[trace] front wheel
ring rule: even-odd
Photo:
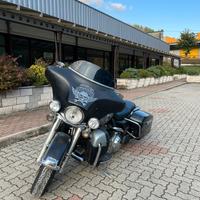
[[[33,184],[32,185],[31,190],[31,194],[35,196],[36,197],[41,197],[43,195],[49,184],[53,178],[55,174],[55,171],[52,169],[46,167],[42,165],[41,165],[37,172],[37,174]]]

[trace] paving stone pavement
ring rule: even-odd
[[[114,155],[111,161],[93,170],[86,163],[80,164],[72,159],[62,174],[57,174],[53,183],[46,194],[41,198],[49,200],[82,200],[98,199],[101,200],[107,199],[112,200],[122,199],[127,200],[158,200],[162,199],[173,200],[200,200],[200,97],[200,84],[187,84],[182,86],[141,98],[136,100],[135,103],[145,110],[153,113],[154,117],[153,127],[151,133],[139,141],[133,141],[129,144],[124,146],[119,152]],[[36,159],[46,136],[45,135],[19,142],[0,150],[0,200],[30,200],[34,199],[29,192],[32,183],[37,169]]]

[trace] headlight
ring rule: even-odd
[[[66,120],[72,124],[79,124],[83,121],[84,117],[84,115],[82,111],[79,107],[75,106],[70,106],[68,107],[67,107],[64,113],[65,115]]]
[[[91,118],[88,122],[88,126],[92,129],[98,129],[100,125],[99,120],[95,118]]]
[[[61,106],[59,101],[54,100],[50,102],[49,106],[50,110],[54,112],[58,112],[60,110]]]

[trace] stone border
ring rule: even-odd
[[[6,91],[4,92],[0,92],[0,115],[9,114],[15,112],[34,109],[39,107],[48,105],[49,102],[52,98],[52,88],[49,86],[45,86],[37,87],[33,86],[29,86],[27,87],[19,87],[18,89]]]
[[[187,81],[189,83],[200,83],[200,76],[187,76],[186,82]]]
[[[39,127],[33,128],[17,133],[12,134],[4,137],[0,138],[0,149],[7,146],[17,142],[20,141],[24,140],[28,138],[37,136],[48,132],[50,128],[51,124],[49,123],[50,124],[43,125]]]
[[[132,89],[144,87],[148,87],[148,86],[160,84],[170,82],[176,80],[186,79],[187,77],[187,75],[183,74],[184,75],[165,76],[158,78],[151,78],[133,79],[117,79],[117,88],[120,89]]]

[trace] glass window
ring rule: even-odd
[[[78,60],[86,60],[86,49],[84,48],[78,47],[77,52],[77,56]]]
[[[121,74],[125,69],[130,67],[129,64],[129,55],[121,54],[119,56],[119,73]]]
[[[6,53],[5,50],[5,38],[3,34],[0,34],[0,55],[4,55]]]
[[[3,34],[0,34],[0,46],[5,46],[5,38]]]
[[[104,52],[102,51],[90,49],[87,49],[87,60],[101,67],[105,66],[104,65]]]
[[[68,64],[72,64],[70,63],[74,62],[75,58],[74,55],[75,57],[75,47],[74,46],[64,45],[63,48],[63,59],[64,63]]]
[[[105,56],[104,65],[104,69],[108,71],[111,71],[111,53],[109,52],[105,52]]]
[[[55,48],[53,47],[55,47],[53,42],[50,42],[38,40],[32,39],[31,42],[31,63],[34,63],[35,61],[35,59],[42,58],[44,58],[46,62],[50,64],[54,62],[55,53],[53,52],[55,52]]]
[[[0,55],[4,55],[5,53],[5,47],[1,47],[0,45]]]
[[[29,43],[28,39],[15,36],[12,36],[11,39],[11,44],[12,54],[14,57],[18,57],[18,60],[17,60],[20,66],[25,67],[29,67]]]

